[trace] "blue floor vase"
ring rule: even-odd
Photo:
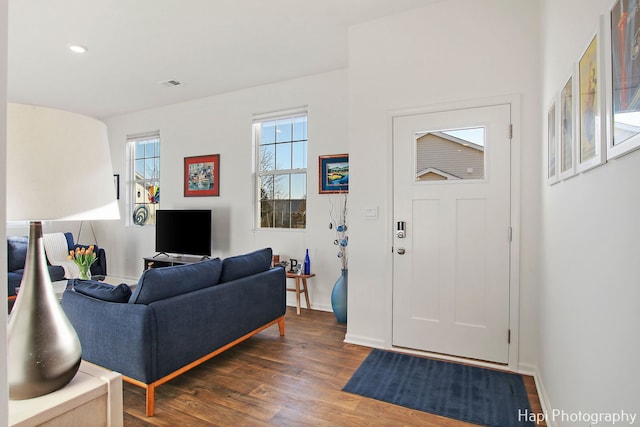
[[[331,302],[333,311],[338,323],[347,323],[347,300],[348,278],[348,269],[343,269],[340,276],[334,285],[331,296]]]

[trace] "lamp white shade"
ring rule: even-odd
[[[44,107],[9,103],[7,115],[7,221],[44,220],[88,220],[119,219],[119,211],[116,199],[106,125],[99,120],[73,113]]]

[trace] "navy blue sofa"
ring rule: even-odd
[[[28,243],[28,236],[7,236],[7,243],[8,265],[8,295],[9,299],[14,299],[16,295],[15,289],[20,286],[24,270]],[[97,256],[97,260],[91,267],[91,271],[92,275],[107,275],[107,264],[105,250],[94,245],[95,252]],[[64,279],[64,269],[60,266],[56,266],[48,265],[51,281],[58,281]],[[73,240],[73,235],[69,232],[64,233],[67,241],[68,250],[74,250],[79,247],[89,248],[87,245],[76,245]]]
[[[278,324],[280,335],[284,335],[284,318],[286,307],[286,275],[283,267],[271,268],[272,252],[269,247],[249,253],[221,260],[217,258],[196,263],[144,270],[133,293],[126,284],[114,286],[99,282],[73,280],[72,287],[63,294],[62,306],[78,334],[82,347],[83,359],[121,373],[124,380],[146,389],[146,414],[151,417],[154,412],[155,388],[270,326]]]

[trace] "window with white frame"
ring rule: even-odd
[[[300,112],[279,117],[253,121],[257,158],[256,175],[258,228],[266,229],[270,228],[301,229],[306,228],[307,170],[307,112]]]
[[[129,165],[128,188],[128,198],[129,224],[138,225],[150,225],[155,224],[155,211],[159,209],[160,195],[160,136],[158,131],[144,134],[132,135],[127,137]]]

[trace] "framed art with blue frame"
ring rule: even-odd
[[[319,194],[342,193],[348,193],[349,183],[349,154],[340,154],[338,155],[329,155],[319,156]]]

